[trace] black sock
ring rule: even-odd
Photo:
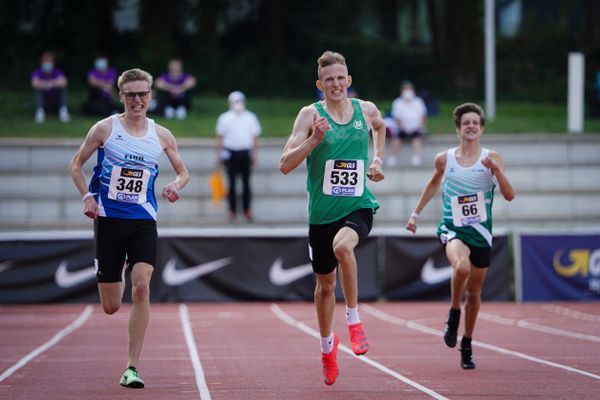
[[[461,341],[461,348],[465,349],[473,347],[471,345],[472,338],[470,338],[463,336],[462,340]]]
[[[459,309],[455,309],[451,308],[449,312],[449,320],[457,320],[460,318],[461,312],[460,307]]]

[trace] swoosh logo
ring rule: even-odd
[[[96,276],[96,270],[93,265],[89,267],[76,271],[69,271],[67,268],[68,262],[64,259],[59,265],[56,271],[55,276],[55,282],[59,287],[64,288],[70,288],[76,286],[93,278]]]
[[[164,282],[171,286],[176,286],[181,285],[196,279],[201,276],[206,275],[226,266],[231,263],[231,257],[221,259],[187,268],[181,269],[176,269],[176,262],[174,258],[171,258],[165,265],[162,276]]]
[[[11,260],[1,263],[0,264],[0,273],[1,273],[7,270],[13,266],[14,262]]]
[[[312,267],[310,263],[289,268],[283,270],[283,262],[282,258],[277,258],[273,263],[269,271],[269,279],[271,283],[278,286],[282,286],[287,285],[312,273],[313,272]]]
[[[431,285],[435,285],[442,282],[449,280],[451,277],[453,268],[449,265],[444,267],[438,268],[434,268],[433,258],[428,258],[422,268],[421,273],[421,280],[425,283]]]

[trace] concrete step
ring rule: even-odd
[[[518,195],[512,203],[505,202],[497,191],[494,207],[495,223],[510,227],[527,225],[596,226],[600,223],[600,150],[600,135],[508,135],[502,136],[486,137],[486,145],[501,152],[507,165],[507,172]],[[0,230],[17,229],[47,229],[86,227],[90,222],[81,214],[82,204],[70,178],[67,166],[80,142],[72,140],[40,141],[0,139]],[[273,225],[305,225],[307,217],[306,172],[304,164],[286,176],[282,175],[277,168],[285,139],[264,140],[259,153],[259,163],[253,174],[254,209],[256,224]],[[212,203],[207,179],[214,168],[213,140],[186,139],[180,141],[180,150],[192,177],[179,202],[172,204],[159,200],[159,221],[164,226],[199,226],[228,224],[225,201],[217,208]],[[377,217],[378,225],[403,226],[416,203],[423,187],[432,174],[432,166],[426,164],[417,168],[408,166],[409,149],[405,147],[401,151],[400,165],[394,168],[384,168],[386,179],[381,182],[368,184],[382,205]],[[456,144],[455,136],[430,138],[425,149],[425,158],[432,160],[435,153]],[[421,224],[434,226],[438,220],[441,200],[438,194],[422,213]],[[174,176],[164,156],[156,186],[157,192]],[[94,159],[86,164],[85,170],[89,180]]]

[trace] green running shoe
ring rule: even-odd
[[[125,371],[120,381],[120,385],[125,387],[134,388],[144,388],[144,384],[143,380],[139,377],[137,368],[130,365]]]

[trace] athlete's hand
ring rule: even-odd
[[[499,168],[495,160],[492,158],[488,156],[481,161],[483,165],[487,168],[491,170],[492,174],[496,174]]]
[[[331,130],[331,127],[326,117],[322,116],[317,118],[316,112],[313,116],[313,121],[312,128],[313,134],[312,136],[320,143],[323,139],[327,131]]]
[[[412,232],[413,234],[416,233],[417,227],[417,219],[413,216],[411,216],[407,222],[406,227],[407,230]]]
[[[178,191],[177,184],[173,182],[164,187],[162,194],[163,198],[167,200],[172,203],[176,201],[180,198]]]
[[[374,160],[370,165],[367,171],[367,177],[372,181],[376,182],[380,181],[384,179],[384,174],[383,174],[381,162],[378,160]]]
[[[98,205],[96,201],[93,196],[89,196],[84,202],[84,207],[83,214],[92,219],[95,219],[99,214],[99,210]]]

